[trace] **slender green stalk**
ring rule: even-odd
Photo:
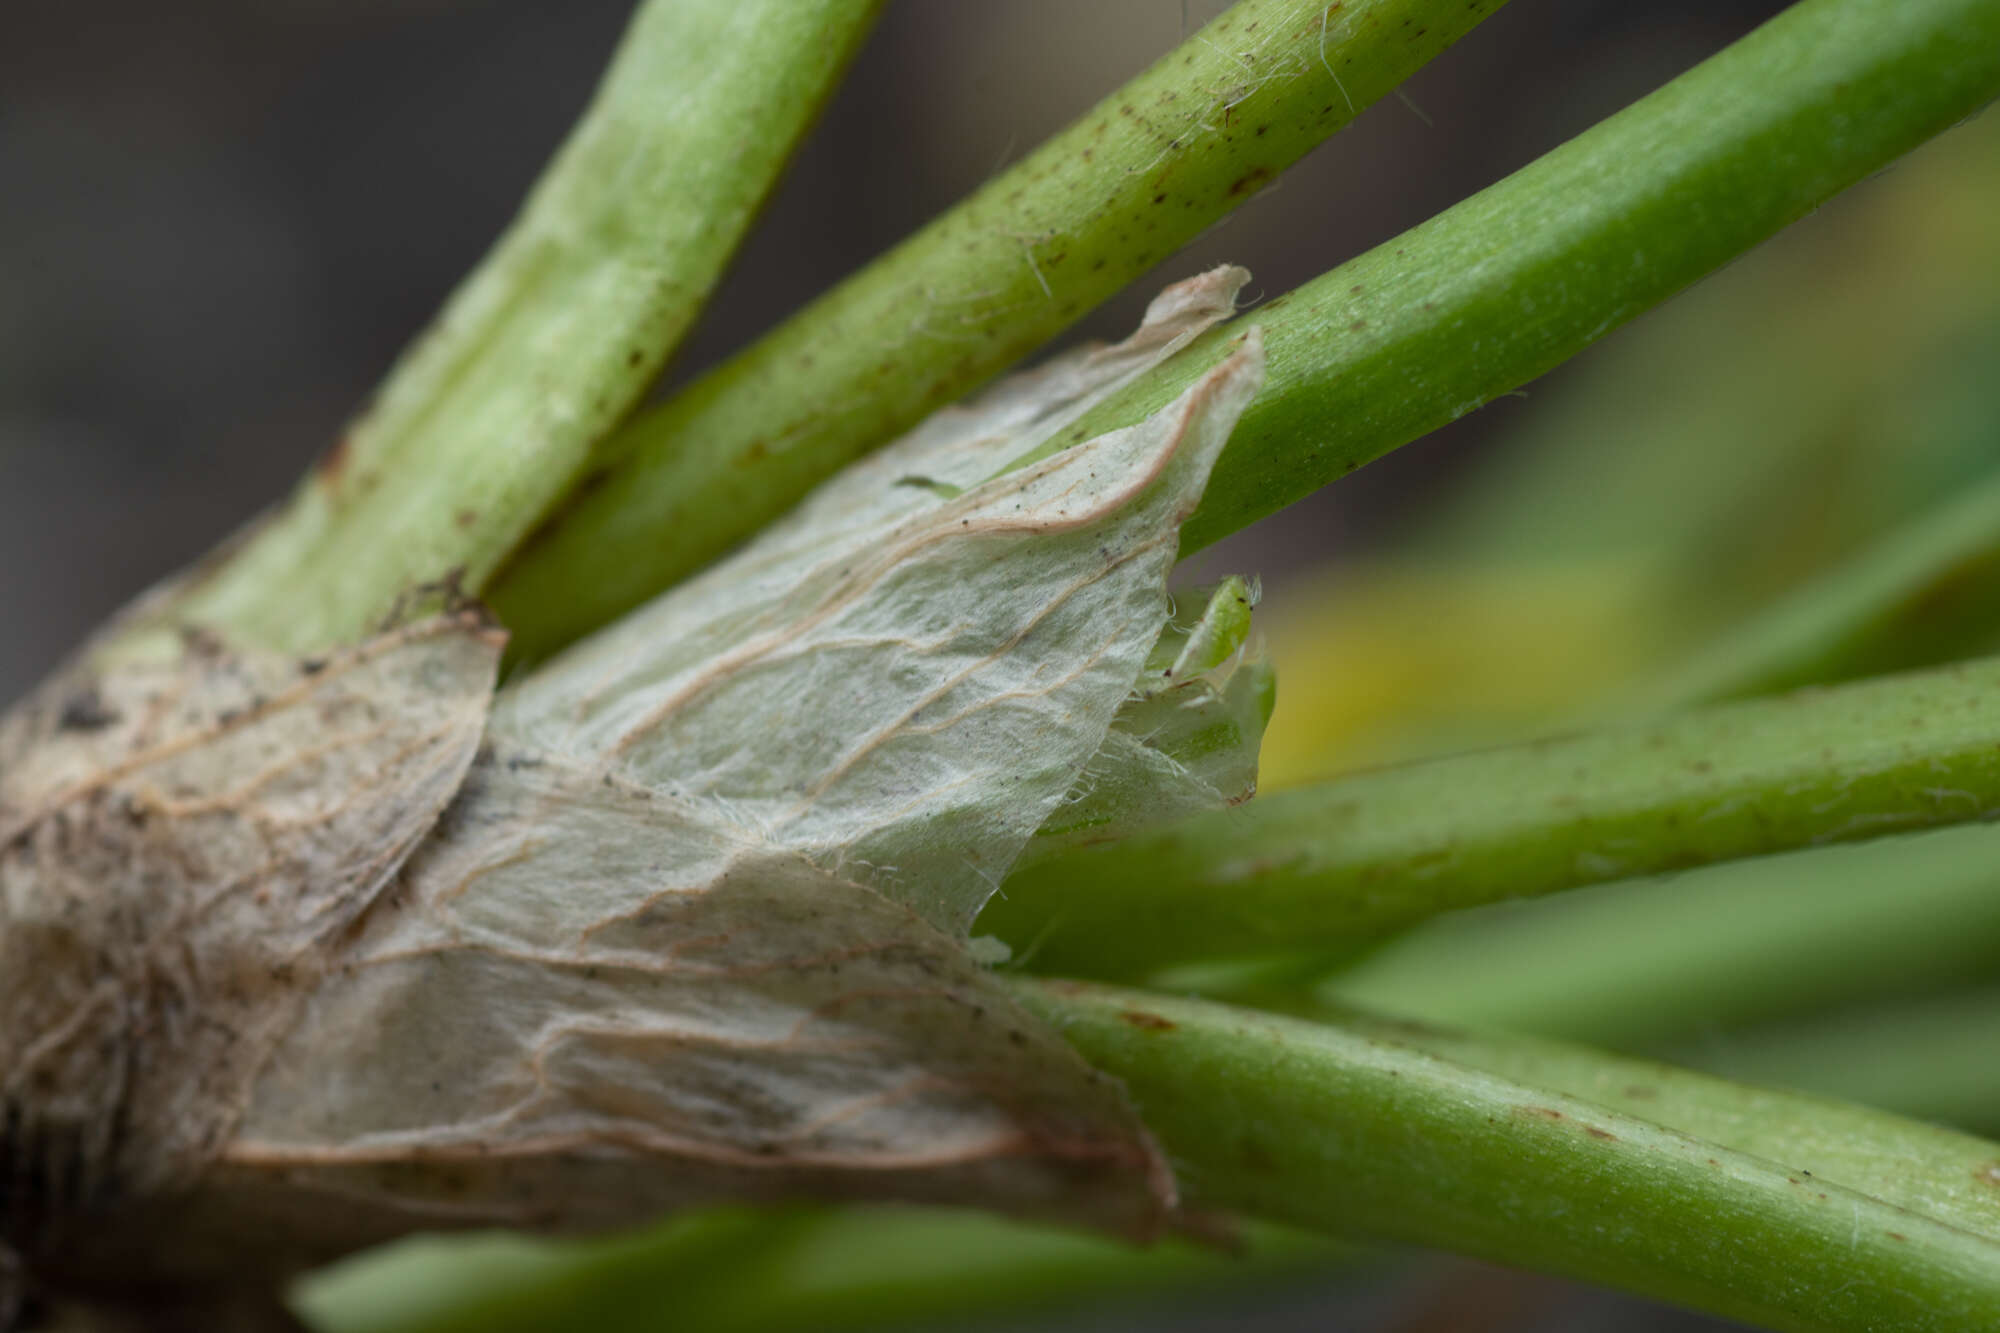
[[[1267,355],[1267,387],[1241,421],[1198,512],[1183,530],[1183,551],[1195,551],[1539,375],[2000,95],[2000,3],[1995,0],[1801,0],[1760,29],[1633,106],[1432,220],[1258,309]],[[1230,330],[1219,330],[1055,437],[1051,449],[1142,418],[1218,360]]]
[[[1019,993],[1100,1067],[1122,1078],[1173,1157],[1192,1202],[1328,1230],[1439,1247],[1592,1280],[1782,1330],[1988,1330],[2000,1323],[2000,1146],[1856,1107],[1739,1086],[1657,1065],[1547,1044],[1457,1035],[1362,1019],[1322,1026],[1194,1001],[1064,982],[1022,982]]]
[[[490,595],[524,657],[531,660],[629,609],[751,535],[837,469],[1032,352],[1267,184],[1287,166],[1464,34],[1504,0],[1243,0],[1024,160],[657,411],[635,421],[606,447],[617,462],[509,564]]]
[[[1979,1133],[2000,1133],[2000,986],[1989,986],[1881,1007],[1837,1012],[1805,1021],[1731,1034],[1725,1039],[1686,1043],[1677,1053],[1689,1063],[1722,1075],[1849,1099]]]
[[[723,1333],[880,1329],[889,1324],[989,1319],[1004,1311],[1047,1310],[1142,1289],[1165,1295],[1238,1284],[1340,1262],[1354,1251],[1326,1238],[1263,1224],[1249,1227],[1240,1253],[1174,1241],[1143,1249],[1109,1238],[1030,1225],[959,1210],[885,1208],[756,1210],[735,1208],[694,1213],[645,1232],[607,1242],[555,1245],[510,1237],[423,1241],[350,1263],[311,1280],[298,1303],[322,1333],[524,1333],[555,1328],[587,1328],[596,1333],[636,1333],[671,1326]]]
[[[1884,173],[1600,346],[1510,423],[1465,479],[1398,536],[1398,559],[1484,566],[1612,565],[1649,584],[1637,590],[1679,654],[1718,634],[1930,511],[1984,479],[2000,420],[1990,369],[2000,358],[2000,233],[1989,224],[2000,211],[2000,116],[1984,115],[1920,147]]]
[[[1663,880],[1608,885],[1540,901],[1503,904],[1428,923],[1327,979],[1322,991],[1333,1000],[1428,1021],[1488,1027],[1632,1050],[1652,1048],[1878,996],[1966,983],[2000,973],[2000,828],[1970,826],[1710,867]]]
[[[1641,706],[1662,710],[1704,700],[1746,696],[1909,667],[1993,649],[2000,627],[2000,476],[1994,477],[1892,534],[1839,569],[1829,572],[1647,688],[1637,701]]]
[[[366,630],[414,586],[455,576],[466,591],[479,591],[497,563],[581,476],[597,442],[637,401],[689,326],[772,184],[869,28],[880,0],[653,0],[640,8],[593,103],[507,233],[395,368],[376,399],[302,483],[288,504],[190,598],[188,614],[292,652],[318,648]]]
[[[1059,853],[1016,872],[981,916],[977,929],[998,935],[1041,970],[1121,978],[1189,959],[1323,947],[1479,903],[1815,845],[1986,819],[2000,811],[2000,658],[1936,671],[1718,707],[1647,725],[1402,765],[1269,795],[1234,809],[1200,815],[1121,841]]]

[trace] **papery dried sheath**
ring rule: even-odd
[[[964,927],[1099,746],[1158,633],[1177,532],[1260,369],[1254,343],[1158,418],[942,500],[902,487],[882,506],[881,466],[841,479],[764,542],[503,693],[467,793],[407,869],[395,912],[376,917],[259,1084],[227,1163],[432,1217],[478,1215],[531,1225],[635,1219],[692,1200],[805,1193],[968,1201],[1143,1229],[1170,1200],[1164,1168],[1121,1097],[965,956]],[[975,482],[989,459],[933,448],[926,472]],[[874,521],[841,528],[826,518],[874,505]]]
[[[693,1201],[806,1195],[966,1202],[1144,1232],[1173,1206],[1171,1175],[1123,1097],[969,957],[965,929],[1034,831],[1073,795],[1159,638],[1179,529],[1262,372],[1256,331],[1180,400],[1147,421],[997,477],[999,468],[1229,311],[1242,273],[1223,269],[1163,294],[1134,339],[1020,376],[850,470],[733,558],[488,699],[496,636],[463,614],[404,627],[329,664],[273,664],[223,648],[56,685],[8,723],[4,935],[14,1010],[4,1036],[11,1122],[91,1136],[92,1188],[41,1191],[9,1233],[35,1263],[89,1278],[147,1268],[190,1277],[273,1273],[416,1227],[495,1223],[547,1228],[632,1222]],[[73,1102],[36,1101],[42,1050],[79,1090]],[[131,955],[105,995],[90,951],[113,945]],[[40,1128],[8,1137],[10,1161],[51,1151]],[[53,1255],[46,1220],[67,1218],[72,1243]]]
[[[68,1263],[89,1247],[103,1220],[144,1199],[173,1196],[198,1184],[240,1122],[250,1085],[408,856],[458,791],[482,736],[502,636],[471,612],[408,624],[349,652],[306,664],[225,649],[196,635],[178,661],[99,668],[88,653],[0,722],[0,1214],[5,1239],[34,1263]]]

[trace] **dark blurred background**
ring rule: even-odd
[[[631,8],[627,0],[207,0],[165,7],[149,0],[96,0],[0,10],[0,701],[25,689],[76,639],[131,594],[195,556],[279,496],[491,240],[584,103]],[[904,0],[894,3],[669,377],[703,369],[969,191],[1223,8],[1209,0]],[[1254,293],[1277,294],[1490,183],[1680,72],[1784,6],[1747,0],[1520,0],[1235,215],[1088,322],[1077,336],[1118,336],[1160,284],[1227,259],[1251,268]],[[1437,1260],[1397,1276],[1140,1314],[1090,1314],[1042,1328],[1689,1330],[1724,1326],[1523,1275]],[[1408,523],[1534,401],[1510,397],[1221,547],[1208,563],[1264,572],[1271,583],[1370,548]]]

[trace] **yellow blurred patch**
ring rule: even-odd
[[[1587,716],[1591,705],[1655,660],[1662,636],[1656,617],[1646,615],[1652,581],[1635,566],[1555,563],[1478,568],[1377,563],[1308,576],[1270,595],[1260,617],[1280,678],[1277,707],[1263,745],[1260,786],[1268,791],[1351,769],[1513,739],[1574,724]]]

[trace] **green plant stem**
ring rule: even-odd
[[[1993,0],[1801,0],[1763,27],[1632,106],[1439,216],[1257,310],[1267,353],[1266,388],[1241,421],[1197,513],[1183,529],[1183,552],[1193,552],[1540,375],[2000,94],[2000,4]],[[1093,410],[1049,445],[1050,450],[1135,421],[1173,398],[1223,355],[1225,328]]]
[[[1351,1246],[1268,1224],[1250,1227],[1240,1254],[1173,1241],[1140,1250],[1122,1241],[955,1210],[878,1208],[755,1210],[705,1210],[618,1240],[556,1245],[512,1237],[423,1241],[345,1264],[308,1282],[298,1303],[322,1333],[523,1333],[554,1328],[589,1328],[595,1333],[635,1333],[663,1328],[663,1313],[671,1310],[674,1326],[720,1333],[786,1333],[790,1330],[877,1330],[891,1324],[991,1319],[1000,1311],[1045,1310],[1137,1290],[1178,1294],[1323,1267],[1352,1256]]]
[[[1361,1018],[1323,1025],[1113,988],[1047,981],[1020,983],[1023,1000],[1060,1026],[1091,1062],[1123,1079],[1172,1156],[1191,1201],[1330,1231],[1428,1245],[1596,1281],[1774,1328],[1796,1330],[1988,1330],[2000,1322],[2000,1146],[1873,1111],[1735,1085],[1658,1065],[1548,1044],[1451,1034]]]
[[[1827,573],[1646,688],[1633,703],[1648,709],[1668,709],[1700,701],[1746,696],[1906,668],[1993,649],[2000,622],[2000,476],[1995,476],[1894,532],[1840,568]]]
[[[1427,923],[1327,979],[1320,992],[1335,1001],[1442,1023],[1493,1028],[1639,1051],[1883,995],[1908,994],[2000,975],[2000,828],[1968,826],[1709,867],[1666,879],[1607,885],[1545,900],[1504,904]]]
[[[1675,1053],[1686,1062],[1720,1075],[1844,1098],[1988,1135],[2000,1129],[2000,987],[1989,986],[1882,1007],[1831,1013],[1809,1020],[1730,1034],[1724,1039],[1686,1043]]]
[[[635,17],[593,103],[505,235],[396,366],[377,397],[305,479],[286,506],[189,597],[186,614],[286,651],[315,650],[366,631],[415,586],[452,577],[476,593],[499,561],[581,476],[598,441],[640,398],[692,321],[776,177],[866,34],[880,0],[650,0]]]
[[[1032,352],[1263,187],[1287,166],[1464,34],[1503,0],[1242,0],[1045,145],[655,412],[637,419],[606,446],[616,463],[511,562],[490,594],[522,657],[532,661],[641,602],[757,531],[831,473]]]
[[[1187,960],[1329,947],[1457,908],[1755,855],[1985,819],[2000,811],[2000,658],[1935,671],[1720,706],[1646,725],[1432,760],[1343,777],[1168,824],[1155,831],[1034,861],[1008,879],[975,928],[1001,937],[1038,970],[1127,978]]]

